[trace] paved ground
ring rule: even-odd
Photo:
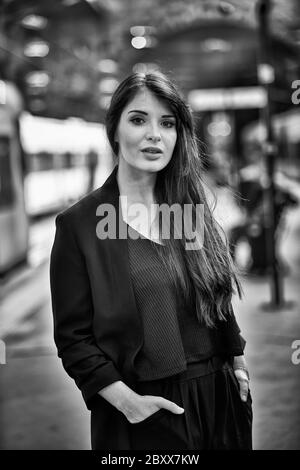
[[[49,284],[49,264],[48,259],[54,232],[54,220],[52,218],[41,222],[32,228],[32,249],[30,255],[32,267],[16,272],[2,288],[0,300],[1,313],[0,322],[0,330],[6,345],[6,364],[0,366],[0,395],[1,401],[0,424],[1,434],[0,448],[5,449],[89,449],[89,413],[85,408],[79,391],[74,386],[73,382],[65,373],[57,356],[52,336],[52,320]]]
[[[53,219],[48,219],[39,227],[33,227],[32,236],[35,241],[32,253],[32,267],[15,273],[2,287],[0,299],[1,314],[0,319],[0,331],[6,345],[6,365],[0,365],[0,386],[1,400],[0,419],[1,439],[0,448],[5,449],[89,449],[89,413],[85,408],[80,393],[66,375],[56,354],[52,336],[52,322],[49,287],[48,260],[50,245],[54,233]],[[266,312],[261,309],[262,304],[270,300],[269,280],[244,278],[245,297],[242,302],[234,299],[235,312],[243,334],[247,341],[246,351],[251,374],[251,390],[253,398],[254,422],[254,448],[259,449],[300,449],[300,365],[294,365],[291,360],[293,340],[300,340],[299,284],[300,265],[299,241],[300,237],[300,208],[291,210],[287,218],[287,225],[281,245],[282,254],[289,264],[291,271],[284,279],[285,297],[294,301],[294,307],[276,311]]]

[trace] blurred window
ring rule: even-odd
[[[71,152],[66,152],[62,155],[63,163],[63,167],[66,168],[72,168],[73,165],[72,164],[73,156]]]
[[[40,152],[36,154],[32,154],[30,157],[30,169],[32,172],[39,171],[47,171],[53,169],[54,162],[53,161],[53,156],[51,153],[45,152]]]
[[[0,208],[11,206],[14,202],[14,195],[13,180],[12,175],[10,141],[7,136],[0,136]]]

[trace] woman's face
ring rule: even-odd
[[[168,164],[172,157],[177,138],[176,123],[176,118],[174,114],[165,103],[159,100],[147,88],[139,91],[123,110],[115,135],[115,139],[119,145],[119,159],[123,159],[122,163],[139,170],[149,172],[156,172],[162,170]]]

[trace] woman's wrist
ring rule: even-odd
[[[233,361],[233,367],[235,368],[239,367],[243,367],[247,368],[247,365],[246,360],[244,355],[239,355],[241,356],[234,356]]]
[[[98,394],[105,399],[116,408],[120,411],[124,413],[131,405],[136,399],[138,395],[129,387],[125,383],[121,381],[116,381],[100,390]]]

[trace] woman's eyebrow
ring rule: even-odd
[[[144,111],[140,110],[131,110],[127,113],[129,114],[135,112],[135,113],[139,113],[144,115],[148,115],[148,113]],[[168,118],[172,117],[175,118],[175,116],[173,115],[162,115],[163,118]]]

